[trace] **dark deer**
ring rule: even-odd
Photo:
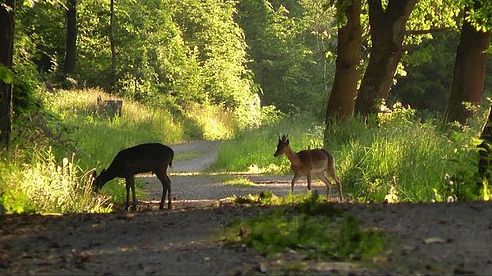
[[[117,177],[125,178],[126,182],[126,204],[125,209],[129,208],[129,193],[131,188],[133,195],[133,202],[132,209],[136,209],[135,184],[134,175],[147,172],[153,172],[162,183],[163,189],[159,208],[163,210],[166,192],[168,196],[168,209],[171,209],[171,183],[167,173],[167,167],[172,165],[174,154],[173,150],[168,146],[157,143],[150,143],[146,144],[142,144],[122,150],[117,154],[110,165],[107,170],[103,169],[99,176],[95,171],[93,177],[95,178],[94,187],[96,193],[107,182]]]
[[[335,161],[333,155],[323,149],[313,149],[303,150],[296,153],[293,152],[289,145],[289,138],[284,134],[281,139],[279,135],[279,138],[277,148],[274,154],[276,158],[284,153],[291,163],[291,168],[294,172],[294,176],[291,183],[291,191],[293,192],[295,182],[302,176],[306,176],[307,180],[308,190],[311,190],[311,180],[313,175],[316,176],[326,184],[327,188],[327,196],[329,199],[331,188],[330,179],[334,180],[338,189],[340,201],[343,201],[342,189],[341,184],[335,173]]]

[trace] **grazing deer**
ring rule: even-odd
[[[107,182],[117,177],[125,178],[126,182],[126,203],[125,210],[129,205],[129,193],[131,188],[133,195],[133,203],[132,208],[136,210],[135,184],[134,175],[146,172],[153,172],[158,178],[162,184],[163,188],[159,209],[163,209],[166,192],[168,196],[168,209],[171,209],[171,183],[167,173],[167,167],[172,165],[174,154],[173,150],[168,146],[157,143],[150,143],[146,144],[142,144],[119,151],[106,171],[104,168],[98,176],[96,172],[92,173],[95,180],[93,189],[97,192]]]
[[[277,148],[274,157],[279,157],[284,153],[291,163],[291,167],[294,173],[294,176],[291,183],[291,191],[293,192],[295,182],[302,176],[306,176],[307,178],[308,190],[311,190],[311,180],[313,175],[316,176],[326,184],[327,188],[327,195],[329,199],[331,189],[330,182],[330,178],[334,180],[338,188],[340,201],[343,201],[343,197],[341,184],[335,173],[335,161],[333,155],[323,149],[313,149],[303,150],[296,153],[293,152],[289,145],[289,138],[284,134],[281,139],[279,135],[279,138]]]

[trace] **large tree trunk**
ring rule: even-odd
[[[398,64],[403,53],[403,41],[405,34],[405,26],[411,13],[415,6],[418,0],[390,0],[386,9],[384,9],[381,0],[368,0],[369,8],[369,18],[372,47],[368,66],[363,77],[361,85],[356,101],[356,112],[365,116],[378,111],[378,104],[387,98],[391,87],[393,83],[393,78]]]
[[[66,23],[67,30],[66,43],[66,54],[65,58],[64,71],[66,75],[75,73],[76,63],[76,49],[77,27],[76,4],[77,0],[67,0]]]
[[[336,69],[334,81],[327,105],[326,118],[326,124],[332,119],[341,120],[349,118],[353,115],[358,82],[360,77],[359,70],[361,55],[361,51],[362,31],[360,22],[361,6],[361,0],[354,0],[346,11],[338,11],[345,13],[347,20],[346,25],[338,29],[338,43],[337,50]]]
[[[486,68],[486,60],[487,56],[486,51],[489,45],[490,36],[490,32],[477,31],[467,20],[464,20],[459,43],[457,48],[453,79],[452,90],[448,102],[445,114],[445,118],[447,122],[457,121],[464,124],[468,118],[472,115],[471,111],[466,109],[462,102],[472,103],[477,105],[481,103],[484,91],[484,83]],[[466,18],[468,10],[465,15]]]
[[[8,69],[12,71],[13,61],[14,30],[14,22],[15,0],[8,0],[4,3],[0,4],[0,63]],[[10,141],[10,137],[12,125],[12,91],[13,87],[11,82],[7,83],[0,79],[0,150],[4,149],[8,149]]]
[[[115,22],[114,17],[114,0],[110,0],[110,35],[111,55],[111,70],[110,81],[111,89],[114,89],[114,86],[116,82],[116,51],[115,47],[114,30],[115,25],[114,27]]]

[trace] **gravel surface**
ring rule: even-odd
[[[145,194],[140,200],[137,211],[133,213],[91,214],[76,214],[60,216],[20,215],[0,215],[0,275],[56,274],[61,275],[121,275],[125,274],[136,275],[150,274],[163,275],[219,275],[292,274],[309,274],[374,275],[387,274],[450,275],[454,274],[477,275],[492,275],[492,204],[487,202],[444,204],[366,204],[332,203],[352,213],[365,227],[380,229],[392,237],[392,245],[382,257],[376,258],[370,265],[351,262],[307,261],[292,253],[269,257],[260,256],[247,247],[224,245],[218,234],[223,227],[233,221],[244,219],[266,212],[268,208],[236,207],[218,200],[224,197],[270,190],[276,194],[286,194],[290,189],[290,176],[266,176],[242,175],[258,184],[254,186],[230,186],[224,184],[224,179],[232,176],[195,174],[190,172],[203,170],[212,163],[216,155],[217,143],[199,141],[173,146],[177,155],[191,150],[205,153],[194,160],[176,160],[170,174],[174,199],[173,210],[158,210],[158,202],[162,188],[153,176],[143,175]],[[297,183],[295,193],[306,191],[305,181]],[[317,183],[313,186],[322,193],[326,191],[323,184]]]

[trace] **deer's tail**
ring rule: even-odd
[[[169,166],[172,167],[172,163],[174,156],[174,152],[172,152],[170,157]]]

